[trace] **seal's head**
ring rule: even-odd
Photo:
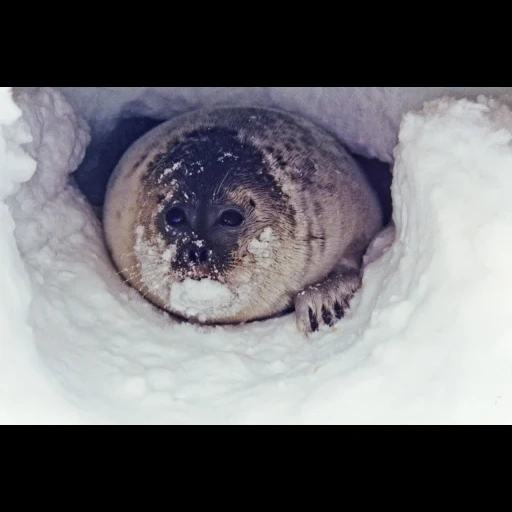
[[[190,320],[211,323],[235,323],[271,317],[295,306],[300,326],[309,325],[312,330],[320,314],[327,325],[335,313],[338,318],[359,283],[360,261],[369,241],[381,226],[381,211],[374,193],[355,161],[333,136],[305,120],[281,111],[258,108],[232,107],[197,111],[166,121],[135,142],[122,157],[109,181],[104,208],[104,228],[107,244],[115,264],[127,281],[145,297],[162,308]]]
[[[131,251],[127,250],[117,258],[117,264],[128,281],[147,298],[164,309],[183,317],[209,323],[238,322],[266,317],[289,306],[293,298],[294,284],[302,279],[300,267],[290,264],[290,260],[300,258],[300,241],[293,240],[295,211],[270,169],[267,152],[241,137],[239,131],[224,127],[210,126],[183,133],[145,155],[142,162],[131,172],[137,174],[138,186],[132,188],[135,198],[130,200],[131,191],[125,195],[125,212],[119,199],[115,205],[119,222],[128,220],[130,232],[134,235]],[[115,261],[120,251],[114,247],[110,244]],[[115,219],[116,214],[107,216]]]

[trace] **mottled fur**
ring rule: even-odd
[[[219,313],[212,323],[238,323],[276,315],[295,304],[298,328],[302,331],[314,330],[322,321],[330,325],[339,317],[361,283],[360,271],[362,256],[369,243],[382,226],[382,215],[376,196],[354,160],[334,137],[305,120],[277,110],[235,107],[199,111],[177,117],[157,127],[133,144],[120,161],[109,182],[104,211],[104,225],[107,244],[115,264],[127,281],[159,307],[169,310],[167,299],[171,282],[185,277],[175,261],[183,241],[178,237],[171,249],[159,220],[162,206],[179,194],[182,201],[194,201],[197,195],[210,187],[214,202],[216,194],[239,205],[248,213],[244,227],[238,236],[237,248],[219,258],[213,277],[240,294],[240,310]],[[190,165],[187,170],[179,169],[178,160],[172,160],[174,151],[193,137],[199,141],[207,139],[209,130],[221,129],[232,134],[236,142],[247,146],[252,161],[223,175],[221,164],[217,175],[201,176],[199,162],[196,171]],[[263,261],[250,250],[250,244],[269,226],[276,238],[270,245],[271,257]],[[144,233],[136,234],[136,226],[144,226]],[[136,252],[137,236],[144,240]],[[141,268],[142,252],[146,271]],[[187,181],[195,171],[195,181]]]

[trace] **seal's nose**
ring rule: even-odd
[[[188,250],[188,259],[190,263],[197,264],[206,264],[209,260],[209,251],[204,247],[197,247],[196,245],[192,245]]]

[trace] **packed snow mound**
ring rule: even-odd
[[[229,311],[238,309],[237,296],[225,285],[217,281],[208,279],[195,280],[188,278],[181,282],[172,283],[169,300],[169,304],[173,311],[181,313],[187,317],[191,318],[196,317],[200,322],[204,322],[208,320],[220,310],[218,309]]]
[[[15,236],[17,229],[12,214],[12,210],[5,201],[10,194],[16,193],[21,194],[29,188],[25,183],[30,179],[36,182],[39,176],[34,175],[38,163],[23,149],[34,137],[37,127],[35,122],[29,125],[21,117],[22,112],[12,99],[10,89],[3,87],[0,91],[0,363],[0,424],[21,423],[74,423],[87,420],[85,415],[64,399],[58,388],[51,386],[55,377],[42,362],[38,354],[37,340],[30,322],[30,307],[37,289],[33,287],[27,271],[27,262],[23,260]],[[34,201],[25,207],[29,213],[31,205],[37,208],[30,213],[30,219],[37,218],[38,204]],[[35,197],[40,197],[36,191]]]
[[[241,326],[199,326],[174,321],[150,305],[116,275],[104,249],[101,227],[91,208],[67,179],[82,159],[91,134],[84,118],[95,131],[125,108],[162,111],[158,98],[166,98],[168,112],[208,103],[204,98],[213,91],[134,91],[131,100],[112,92],[109,100],[96,93],[96,110],[87,112],[89,91],[66,90],[74,109],[61,93],[46,88],[15,91],[14,102],[7,89],[0,89],[0,382],[0,422],[249,423],[508,423],[512,422],[512,327],[508,319],[507,291],[512,286],[512,204],[508,198],[512,185],[512,114],[505,104],[483,97],[475,99],[440,98],[406,114],[411,97],[421,93],[402,93],[403,105],[390,91],[377,88],[351,96],[347,90],[257,90],[262,104],[273,103],[320,119],[354,147],[363,146],[369,155],[395,159],[392,193],[396,231],[385,231],[367,257],[363,286],[346,317],[334,327],[305,338],[297,333],[293,315]],[[360,112],[384,112],[387,102],[402,122],[399,132],[385,116],[368,117]],[[369,126],[352,126],[342,116],[346,112],[350,120],[363,118]],[[255,243],[255,249],[263,258],[265,247]],[[216,99],[230,94],[218,89]],[[432,91],[423,91],[424,99],[432,98]],[[106,117],[97,115],[103,104]]]

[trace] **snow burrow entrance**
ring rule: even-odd
[[[9,89],[0,89],[0,389],[0,422],[326,423],[510,422],[512,418],[512,329],[509,321],[507,293],[512,287],[512,204],[508,198],[512,187],[512,119],[503,90],[384,89],[380,88],[244,89],[83,88],[14,90],[14,102]],[[174,323],[119,281],[104,250],[99,222],[80,192],[69,184],[69,175],[78,167],[90,142],[108,131],[124,113],[165,118],[200,106],[237,102],[279,107],[305,115],[338,135],[353,151],[388,163],[395,160],[392,192],[397,233],[392,248],[367,268],[361,292],[355,297],[349,315],[333,329],[321,332],[306,340],[298,335],[292,316],[242,326],[204,327]],[[477,92],[498,95],[500,102],[476,97]],[[447,92],[453,97],[436,100]]]

